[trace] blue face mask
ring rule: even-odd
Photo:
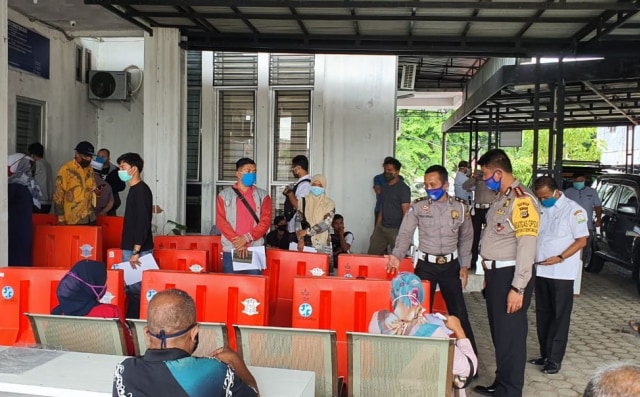
[[[489,189],[496,192],[500,190],[501,182],[494,179],[495,174],[497,170],[488,178],[483,180]]]
[[[319,186],[311,186],[310,191],[314,196],[319,196],[323,194],[324,192],[324,188]]]
[[[540,200],[541,205],[546,208],[550,208],[554,206],[557,200],[554,195],[556,191],[554,191],[552,196],[543,200]]]
[[[573,186],[575,189],[580,190],[584,189],[585,185],[585,182],[573,182]]]
[[[119,170],[118,173],[119,179],[126,183],[132,179],[132,175],[129,174],[127,170]]]
[[[427,193],[428,197],[432,200],[437,201],[443,196],[445,192],[442,186],[440,188],[432,189],[427,189]]]
[[[254,185],[256,181],[256,173],[243,173],[242,176],[241,180],[242,184],[246,186],[246,187],[250,187]]]

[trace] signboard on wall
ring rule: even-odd
[[[8,23],[8,54],[9,66],[11,66],[36,75],[49,80],[50,54],[50,43],[49,39],[21,25],[9,20]]]

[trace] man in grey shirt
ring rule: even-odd
[[[582,252],[582,262],[584,266],[589,264],[592,256],[592,246],[596,227],[600,227],[602,210],[602,202],[598,195],[596,190],[591,187],[585,185],[586,179],[584,173],[574,173],[574,179],[573,186],[565,190],[566,197],[578,203],[586,211],[589,233],[589,237],[587,243]],[[596,215],[595,224],[593,218],[594,210]]]
[[[44,158],[44,146],[40,143],[33,143],[27,148],[28,155],[35,161],[35,167],[34,178],[37,184],[40,189],[41,195],[39,199],[41,207],[37,209],[34,205],[33,212],[36,213],[42,213],[47,214],[50,212],[52,203],[53,187],[52,170],[50,165]]]
[[[381,208],[376,221],[376,225],[373,233],[370,238],[370,242],[368,254],[375,255],[383,255],[388,246],[393,247],[404,215],[408,210],[411,200],[411,192],[409,187],[399,176],[399,172],[401,168],[401,164],[396,158],[387,158],[383,164],[384,174],[387,184],[381,188]]]

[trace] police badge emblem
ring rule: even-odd
[[[256,300],[257,299],[252,298],[248,298],[243,301],[240,302],[244,305],[244,310],[241,312],[250,316],[256,315],[258,314],[257,307],[261,303]]]
[[[428,213],[430,210],[430,206],[425,204],[425,205],[422,206],[422,210],[426,213]]]
[[[460,216],[460,215],[459,211],[455,210],[452,210],[451,212],[451,216],[454,220],[459,218]]]

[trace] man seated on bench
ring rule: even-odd
[[[458,318],[451,316],[446,317],[443,321],[433,315],[426,315],[426,310],[422,306],[425,295],[421,280],[413,273],[401,272],[391,280],[391,286],[390,297],[392,301],[393,312],[386,309],[380,310],[374,313],[369,326],[369,332],[378,334],[449,338],[451,334],[456,337],[453,366],[454,388],[459,390],[458,396],[462,397],[466,395],[464,389],[471,381],[477,370],[477,359],[470,342],[466,336]]]
[[[240,357],[227,347],[220,348],[213,352],[211,357],[192,357],[191,354],[197,349],[199,325],[196,321],[196,310],[194,301],[186,292],[176,289],[168,289],[155,294],[149,304],[147,311],[147,324],[144,328],[147,349],[144,356],[124,359],[116,368],[114,378],[112,395],[116,397],[133,396],[209,397],[214,396],[258,396],[256,381]]]
[[[75,264],[61,280],[56,290],[59,305],[53,308],[51,314],[56,315],[79,316],[101,318],[118,318],[123,326],[128,356],[134,354],[133,340],[125,321],[124,315],[116,305],[100,303],[107,290],[107,272],[105,264],[97,261],[89,260],[81,260]]]

